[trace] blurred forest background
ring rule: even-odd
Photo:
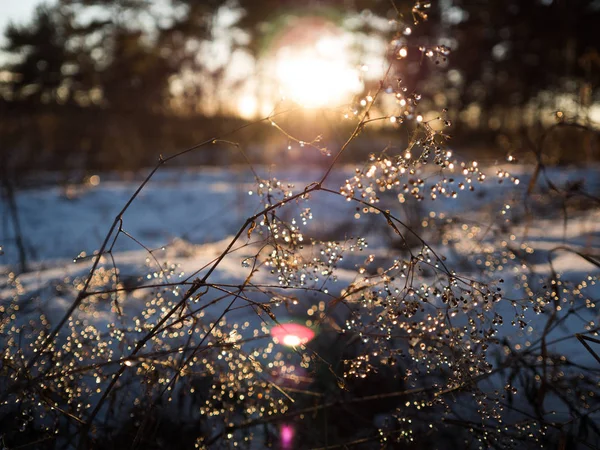
[[[132,170],[154,163],[159,154],[166,155],[281,109],[277,59],[286,54],[297,54],[322,43],[326,34],[343,40],[343,63],[359,70],[358,83],[348,88],[348,98],[315,98],[312,109],[299,113],[300,120],[282,118],[288,129],[302,138],[312,139],[323,131],[328,139],[345,139],[352,124],[339,120],[341,105],[376,91],[387,64],[408,89],[423,93],[421,106],[425,119],[446,107],[453,123],[452,136],[456,147],[478,152],[479,157],[496,154],[505,147],[522,145],[555,120],[556,110],[586,126],[600,121],[598,86],[600,79],[600,3],[596,0],[439,0],[413,9],[413,2],[381,0],[313,0],[302,2],[287,0],[63,0],[38,6],[30,23],[11,23],[5,28],[0,71],[0,166],[13,176],[43,169],[84,174],[99,170]],[[582,161],[600,157],[596,139],[576,129],[553,139],[556,162]],[[288,147],[284,137],[266,124],[245,131],[253,162],[272,161],[277,153]],[[416,47],[397,55],[405,36],[395,34],[394,21],[400,14],[420,22],[424,13],[428,20],[415,29],[410,41],[428,48],[437,45],[453,50],[447,58],[443,53],[429,57]],[[240,156],[229,150],[213,148],[181,162],[203,164],[235,163]],[[372,139],[399,132],[388,120],[363,141],[366,152],[372,151]],[[316,69],[315,79],[337,76],[326,66]],[[311,161],[310,153],[295,154],[298,161]],[[359,144],[354,157],[361,156]]]

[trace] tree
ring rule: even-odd
[[[538,101],[536,96],[542,91],[558,92],[578,95],[585,82],[597,86],[598,78],[582,64],[584,55],[600,47],[599,35],[593,32],[594,24],[600,20],[600,10],[593,1],[584,0],[568,1],[527,1],[473,2],[458,0],[453,2],[454,17],[449,19],[453,36],[456,40],[457,51],[453,60],[453,67],[459,70],[462,76],[461,95],[462,108],[472,103],[479,104],[485,115],[492,114],[495,108],[523,107],[529,103]],[[487,126],[487,117],[483,117],[483,124]]]
[[[17,55],[20,60],[14,63],[9,63],[6,67],[13,75],[4,90],[8,93],[7,97],[11,100],[24,100],[36,103],[65,102],[69,100],[71,90],[69,85],[74,82],[73,69],[68,66],[75,63],[76,55],[68,49],[67,43],[70,37],[71,25],[71,17],[65,16],[59,8],[42,5],[37,7],[32,23],[25,25],[9,24],[5,32],[6,44],[4,50]]]

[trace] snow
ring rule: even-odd
[[[147,249],[151,249],[159,263],[175,264],[182,280],[217,257],[247,218],[261,209],[259,195],[247,195],[256,185],[252,172],[242,167],[229,168],[179,169],[159,171],[124,215],[122,228],[138,242],[121,233],[112,252],[123,277],[144,275],[157,270],[154,260],[149,258]],[[85,276],[89,270],[91,257],[98,248],[115,217],[140,183],[140,179],[119,181],[115,174],[100,174],[100,184],[65,188],[57,187],[19,191],[17,199],[30,272],[18,276],[18,287],[7,285],[0,292],[0,298],[6,300],[17,294],[23,298],[55,282]],[[489,216],[500,212],[507,199],[520,201],[524,198],[531,167],[510,166],[511,174],[521,177],[520,185],[500,184],[491,176],[496,167],[486,169],[489,178],[474,193],[462,192],[457,199],[427,200],[417,205],[402,206],[385,197],[382,204],[402,218],[407,208],[414,207],[419,215],[433,210],[438,217],[460,216],[463,220],[474,219],[493,224],[497,219]],[[306,204],[287,205],[282,210],[281,217],[295,217],[301,208],[310,207],[315,219],[308,224],[308,232],[317,237],[336,235],[335,239],[343,239],[359,233],[366,235],[369,246],[368,252],[385,259],[390,254],[386,226],[374,226],[372,215],[368,221],[354,219],[356,206],[328,193],[316,192]],[[565,243],[579,250],[600,248],[600,210],[590,209],[570,218],[565,231],[562,220],[549,210],[548,218],[538,217],[531,223],[514,225],[518,245],[524,239],[538,253],[535,269],[538,273],[549,273],[548,251]],[[249,274],[240,262],[254,250],[242,248],[223,260],[212,279],[238,283]],[[274,174],[283,182],[293,184],[295,193],[321,176],[319,169],[289,169],[276,171],[262,167],[257,170],[264,177]],[[588,274],[598,269],[573,253],[558,251],[553,254],[554,269],[562,273]],[[8,221],[3,220],[0,238],[4,252],[0,259],[0,273],[8,274],[18,261],[18,253],[13,239],[14,233]],[[582,169],[550,170],[556,185],[582,179],[592,183],[595,167]],[[350,255],[339,265],[339,276],[348,278],[364,257]],[[334,173],[330,186],[340,185],[353,171],[348,167]],[[470,255],[453,253],[447,246],[437,245],[436,250],[450,261]],[[473,250],[473,243],[463,237],[455,246],[463,252]],[[258,272],[262,282],[269,278],[265,273]],[[89,257],[73,263],[79,254]]]
[[[191,281],[205,273],[212,263],[223,251],[246,219],[262,209],[253,175],[245,168],[177,169],[159,172],[123,216],[122,229],[135,239],[120,234],[112,253],[122,281],[135,288],[164,281],[156,262],[169,268],[168,282]],[[140,180],[119,180],[115,174],[100,174],[100,185],[31,189],[18,192],[17,201],[30,271],[17,275],[14,268],[18,260],[13,231],[6,217],[8,213],[3,204],[0,240],[4,253],[0,258],[1,289],[0,304],[16,299],[23,303],[21,320],[43,313],[51,323],[56,323],[72,303],[92,264],[92,258],[116,216],[138,186]],[[549,277],[552,268],[563,280],[577,283],[599,273],[599,268],[572,252],[552,250],[559,246],[569,246],[581,252],[598,254],[600,250],[600,210],[592,207],[571,213],[565,229],[560,209],[551,204],[532,221],[520,220],[526,207],[530,167],[510,166],[511,174],[521,177],[520,184],[498,183],[493,174],[496,168],[487,168],[488,180],[471,193],[463,192],[457,199],[425,200],[420,204],[400,205],[394,197],[384,197],[381,204],[403,219],[415,213],[425,219],[433,211],[437,219],[455,217],[465,222],[479,222],[481,226],[498,227],[508,218],[514,219],[506,238],[517,247],[525,243],[534,251],[528,255],[537,278]],[[369,215],[363,220],[355,220],[356,206],[337,196],[316,191],[308,201],[293,202],[277,212],[283,217],[296,219],[304,208],[310,207],[314,217],[308,224],[307,235],[344,242],[352,236],[364,235],[370,246],[362,253],[348,253],[337,269],[338,284],[328,279],[326,285],[333,292],[356,278],[356,270],[370,253],[380,261],[390,261],[397,256],[389,247],[391,234],[382,216]],[[600,323],[595,309],[571,317],[549,337],[558,340],[551,350],[567,354],[580,364],[594,365],[595,359],[574,339],[559,340],[583,331],[589,322]],[[252,270],[242,262],[257,251],[257,243],[249,240],[245,233],[210,277],[208,282],[239,286]],[[477,242],[462,233],[452,245],[436,241],[429,245],[445,257],[448,265],[459,265],[466,274],[473,267],[466,264],[482,246],[496,244],[499,239],[490,233]],[[113,300],[105,299],[103,304],[94,304],[93,313],[77,311],[76,318],[103,331],[120,319]],[[276,175],[281,182],[295,184],[294,193],[321,177],[318,169],[276,169],[260,167],[261,176]],[[582,179],[590,189],[597,189],[598,168],[588,167],[584,169],[552,169],[549,174],[558,186]],[[507,320],[501,330],[513,345],[524,345],[539,335],[543,320],[531,314],[526,321],[531,333],[519,332]],[[251,322],[249,329],[260,328],[265,315],[259,317],[257,309],[240,299],[230,315],[236,323]],[[524,297],[516,266],[496,272],[495,279],[505,278],[504,286],[506,298]],[[142,290],[119,296],[126,317],[135,318],[140,313],[143,294]],[[353,170],[349,167],[334,172],[330,186],[340,186]],[[252,280],[257,283],[277,283],[269,271],[262,267]],[[600,290],[592,283],[584,290],[586,298],[597,298]],[[206,309],[208,317],[216,318],[224,310],[222,304]],[[438,239],[431,226],[417,230],[430,239]],[[513,307],[507,302],[497,308],[509,318]],[[111,258],[103,256],[101,267],[112,268]],[[507,215],[501,215],[506,204],[513,205]],[[181,296],[183,288],[166,295]],[[290,317],[298,312],[292,308]],[[325,298],[321,292],[316,298]]]

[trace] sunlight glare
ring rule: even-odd
[[[363,88],[358,69],[350,62],[350,54],[342,37],[326,36],[320,39],[312,46],[297,48],[286,46],[277,53],[275,67],[275,74],[283,97],[289,98],[301,105],[310,108],[315,108],[327,106],[338,106],[342,103],[350,101],[353,95],[358,94]]]
[[[283,345],[288,346],[297,346],[301,344],[302,342],[301,338],[297,336],[289,334],[284,336],[282,341]]]
[[[239,98],[238,104],[238,110],[241,117],[245,119],[251,119],[255,118],[258,111],[258,105],[255,97],[248,95],[244,95]]]

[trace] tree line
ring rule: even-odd
[[[426,13],[428,21],[415,29],[424,45],[440,44],[452,50],[449,62],[444,58],[424,58],[418,49],[411,49],[407,58],[400,59],[391,50],[388,57],[407,87],[425,93],[424,106],[449,109],[456,125],[456,133],[536,126],[543,118],[542,110],[559,109],[565,97],[576,104],[571,113],[585,115],[597,99],[600,38],[594,27],[600,18],[600,9],[593,0],[562,0],[496,1],[450,0],[418,3],[416,9],[410,2],[375,0],[290,2],[283,0],[194,1],[190,0],[60,0],[53,4],[39,4],[30,23],[11,23],[4,31],[5,41],[0,84],[0,132],[3,144],[0,155],[2,162],[16,168],[62,166],[93,168],[136,168],[155,160],[157,152],[181,147],[240,121],[231,110],[218,105],[207,109],[207,102],[234,95],[222,82],[231,69],[226,62],[218,65],[202,54],[203,45],[212,41],[222,25],[216,18],[226,10],[233,19],[226,32],[240,32],[244,39],[233,39],[225,52],[242,51],[259,61],[266,40],[280,17],[318,14],[343,26],[345,19],[351,16],[396,20],[399,16],[417,21]],[[387,33],[390,40],[395,36],[364,23],[364,33]],[[220,160],[213,155],[204,161]]]

